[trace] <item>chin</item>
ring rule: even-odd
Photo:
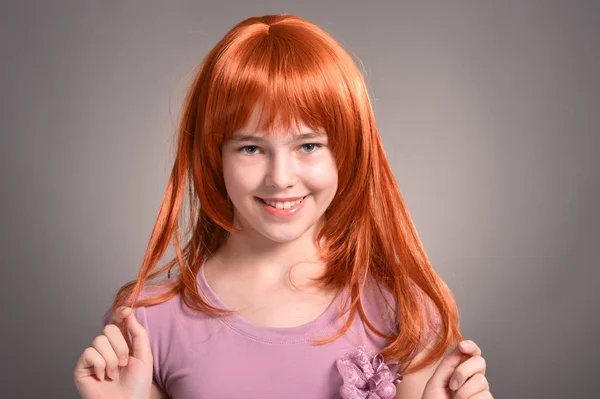
[[[295,230],[289,229],[283,229],[279,228],[277,229],[262,229],[261,234],[266,238],[274,242],[283,244],[294,241],[300,238],[307,231],[305,230],[300,231],[293,229]]]
[[[263,221],[256,221],[258,222],[253,229],[256,233],[274,242],[283,244],[284,243],[288,243],[300,239],[308,234],[310,235],[315,224],[312,220],[305,220],[297,220],[293,223],[278,224],[276,223],[260,223]]]

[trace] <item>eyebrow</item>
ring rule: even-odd
[[[245,141],[262,143],[266,141],[260,136],[245,134],[237,134],[231,137],[231,141],[236,142],[240,142]],[[327,138],[326,134],[311,132],[309,133],[305,133],[294,135],[291,141],[296,141],[308,139],[323,138]]]

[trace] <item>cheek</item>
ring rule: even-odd
[[[256,190],[256,187],[260,185],[261,178],[260,173],[257,169],[257,165],[252,165],[245,163],[235,162],[235,160],[230,160],[224,159],[223,169],[223,173],[226,189],[230,197],[233,199],[240,195]]]
[[[313,190],[318,191],[335,191],[337,188],[338,178],[338,174],[334,164],[328,159],[323,162],[315,163],[304,168],[304,178],[305,184]]]

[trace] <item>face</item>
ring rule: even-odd
[[[234,225],[246,232],[257,234],[272,241],[281,243],[296,240],[315,227],[332,201],[337,190],[338,174],[332,154],[328,147],[328,136],[323,132],[315,132],[303,124],[299,132],[278,132],[270,138],[254,128],[255,122],[251,119],[247,127],[235,133],[230,141],[223,146],[222,153],[224,180],[228,194],[234,206]]]

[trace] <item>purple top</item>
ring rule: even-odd
[[[357,313],[349,331],[336,340],[326,345],[314,345],[311,341],[316,338],[328,337],[342,326],[347,316],[340,317],[340,310],[347,295],[345,290],[316,320],[297,327],[277,328],[255,325],[236,314],[218,317],[189,310],[178,295],[163,303],[134,309],[136,317],[148,332],[154,361],[154,382],[175,399],[268,398],[311,398],[392,399],[395,392],[395,385],[400,379],[375,355],[385,347],[385,341],[371,332],[363,323]],[[363,306],[370,321],[384,333],[391,333],[393,314],[386,309],[385,300],[372,289],[363,292]],[[213,306],[228,309],[207,283],[201,268],[198,277],[199,293]],[[109,322],[110,307],[103,317],[103,326]]]

